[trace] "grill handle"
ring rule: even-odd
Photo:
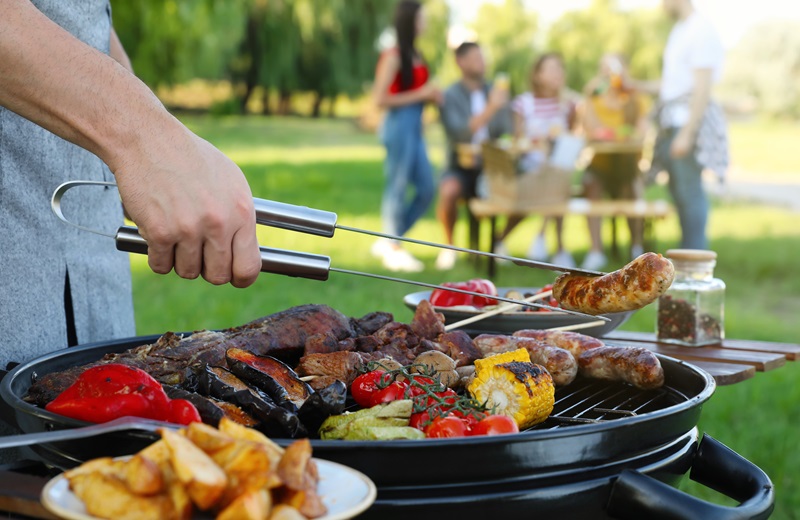
[[[774,489],[769,477],[757,466],[710,436],[704,435],[692,463],[690,478],[695,481],[740,502],[738,507],[721,506],[696,498],[644,474],[631,470],[623,471],[612,487],[606,513],[619,520],[631,520],[645,518],[649,520],[705,520],[711,518],[718,520],[759,520],[768,518],[774,507]]]
[[[260,247],[262,264],[261,272],[277,274],[323,281],[327,280],[330,272],[330,257],[302,252],[284,250],[274,248]],[[117,250],[146,255],[148,251],[147,241],[138,233],[137,227],[123,226],[118,229],[115,237]]]

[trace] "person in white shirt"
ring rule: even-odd
[[[636,89],[659,93],[658,125],[659,133],[655,146],[652,172],[666,170],[669,175],[669,187],[677,209],[682,232],[681,248],[704,249],[708,247],[706,232],[709,204],[703,188],[701,175],[704,168],[712,170],[722,178],[728,165],[727,132],[721,108],[711,100],[711,88],[721,77],[724,58],[724,50],[718,34],[709,20],[695,10],[691,0],[664,0],[664,10],[676,20],[665,47],[661,82],[631,82]]]

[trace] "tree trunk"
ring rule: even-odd
[[[283,116],[290,115],[291,109],[291,92],[283,89],[280,93],[278,110],[278,114]]]
[[[324,98],[320,92],[315,92],[315,95],[312,110],[311,117],[316,119],[320,117],[321,107]]]
[[[271,100],[270,91],[267,87],[264,87],[262,97],[262,115],[268,116],[272,114],[271,113],[270,100]]]
[[[335,118],[336,98],[336,96],[331,96],[329,100],[328,109],[328,114],[327,114],[329,118]]]

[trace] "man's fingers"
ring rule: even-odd
[[[241,229],[234,235],[232,244],[233,254],[233,269],[231,281],[232,285],[239,288],[247,287],[253,283],[259,275],[261,268],[261,259],[259,247],[256,236],[254,231]]]
[[[196,238],[186,238],[178,243],[175,249],[175,271],[180,277],[188,279],[195,279],[200,275],[203,268],[203,243]]]
[[[172,270],[175,259],[175,242],[169,238],[167,234],[163,232],[155,231],[151,233],[144,229],[140,228],[139,231],[142,237],[147,241],[148,247],[148,264],[152,271],[158,274],[167,274]]]

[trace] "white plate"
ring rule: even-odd
[[[588,318],[557,312],[536,312],[514,311],[488,317],[480,321],[465,326],[462,330],[471,334],[491,333],[496,334],[509,334],[524,329],[543,329],[584,323],[592,320]],[[619,313],[605,314],[611,321],[595,327],[579,330],[580,333],[596,337],[600,337],[612,331],[624,323],[634,311]],[[449,324],[472,317],[483,312],[487,309],[480,310],[470,306],[460,306],[456,307],[435,307],[436,311],[442,313],[445,317],[445,323]],[[421,300],[430,298],[431,291],[423,291],[409,294],[404,297],[404,304],[414,311]],[[510,289],[525,294],[535,293],[540,289],[528,287],[498,287],[498,295],[505,296]]]
[[[329,513],[316,520],[344,520],[352,518],[368,509],[376,499],[377,491],[374,483],[364,474],[341,464],[315,458],[318,467],[320,479],[318,490],[320,496]],[[41,495],[42,504],[52,513],[67,520],[99,520],[88,514],[82,501],[70,491],[68,481],[62,474],[55,477],[46,484]]]

